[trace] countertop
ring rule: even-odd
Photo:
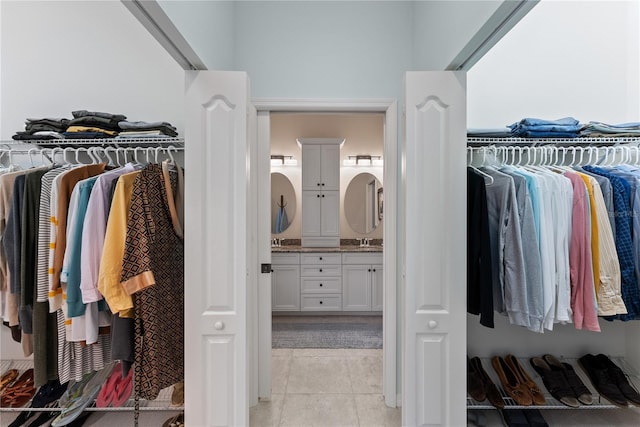
[[[369,253],[374,252],[383,252],[383,247],[379,245],[375,245],[364,247],[350,245],[337,247],[318,248],[316,247],[303,247],[299,245],[284,245],[279,247],[271,247],[272,253],[296,253],[319,252],[359,252]]]

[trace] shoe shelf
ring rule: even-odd
[[[185,410],[183,405],[177,406],[171,404],[172,387],[168,387],[160,391],[158,397],[154,400],[149,400],[139,399],[139,411],[175,411],[177,412]],[[10,369],[16,369],[21,372],[33,367],[33,360],[2,360],[0,363],[0,373]],[[135,411],[135,400],[132,396],[122,407],[111,407],[103,408],[95,407],[95,403],[87,407],[84,411],[105,412]],[[44,411],[56,412],[60,412],[63,408],[56,407],[52,408],[34,408],[30,407],[30,401],[22,407],[18,408],[11,408],[1,407],[0,412]]]
[[[546,405],[539,405],[523,406],[516,403],[510,396],[506,394],[502,387],[499,379],[491,364],[491,358],[481,358],[484,369],[497,387],[501,394],[505,405],[504,409],[565,409],[570,410],[593,409],[609,409],[620,408],[620,406],[613,404],[599,394],[593,386],[587,375],[578,363],[578,359],[568,358],[558,358],[563,362],[571,364],[582,381],[591,392],[593,399],[593,405],[582,405],[576,409],[565,405],[550,395],[543,384],[543,380],[531,366],[528,358],[519,358],[517,359],[545,395]],[[638,390],[640,390],[640,377],[637,371],[622,357],[610,357],[610,359],[620,367],[627,375],[629,382]],[[467,395],[467,408],[476,410],[493,409],[497,409],[486,400],[480,403]]]

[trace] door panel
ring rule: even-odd
[[[303,196],[302,204],[303,208],[302,213],[302,236],[321,236],[321,203],[320,192],[316,191],[303,191],[302,198]]]
[[[384,273],[382,263],[377,265],[372,265],[373,272],[372,277],[372,311],[383,311],[383,296],[384,292],[383,281]]]
[[[321,172],[321,145],[316,145],[302,144],[302,190],[321,190],[321,179],[322,181]]]
[[[340,231],[339,218],[339,191],[325,191],[321,193],[321,236],[339,236]]]
[[[403,383],[403,425],[449,426],[466,424],[466,272],[465,268],[466,228],[466,168],[465,159],[466,135],[465,74],[461,72],[407,72],[405,79],[405,111],[406,128],[404,181],[405,185],[405,209],[404,214],[406,235],[405,266],[405,344]]]
[[[323,145],[321,153],[321,164],[322,178],[321,182],[323,190],[339,190],[340,168],[340,145]]]
[[[371,311],[371,294],[370,290],[371,286],[371,266],[363,265],[343,265],[343,309],[346,311]]]
[[[185,400],[186,422],[190,425],[208,426],[235,425],[248,425],[247,292],[247,230],[252,228],[247,216],[248,162],[249,145],[248,120],[250,113],[248,99],[248,78],[245,72],[186,71],[186,94],[187,118],[185,135],[189,146],[185,151],[186,177],[185,214],[185,281],[192,289],[185,294],[185,330],[193,332],[185,335],[185,365],[192,367],[186,370],[185,386],[187,395],[200,397]]]

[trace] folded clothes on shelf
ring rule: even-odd
[[[549,120],[534,118],[525,118],[508,126],[511,130],[511,135],[515,137],[532,138],[576,138],[581,128],[579,121],[571,117],[566,117],[555,120]]]
[[[467,137],[493,138],[504,138],[511,137],[511,129],[507,127],[501,128],[488,128],[484,129],[480,128],[471,128],[467,129]]]
[[[580,132],[581,136],[587,136],[592,137],[599,136],[608,137],[625,136],[640,137],[640,122],[636,122],[617,124],[609,124],[595,121],[591,121],[586,124]]]
[[[122,130],[131,131],[136,131],[140,132],[145,131],[159,131],[163,134],[167,136],[174,137],[178,135],[177,130],[171,123],[165,122],[157,122],[135,121],[122,121],[118,124]]]

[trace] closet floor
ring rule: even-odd
[[[268,402],[263,401],[251,409],[251,426],[390,426],[401,426],[401,413],[399,408],[386,408],[382,394],[382,349],[272,349],[272,400]]]

